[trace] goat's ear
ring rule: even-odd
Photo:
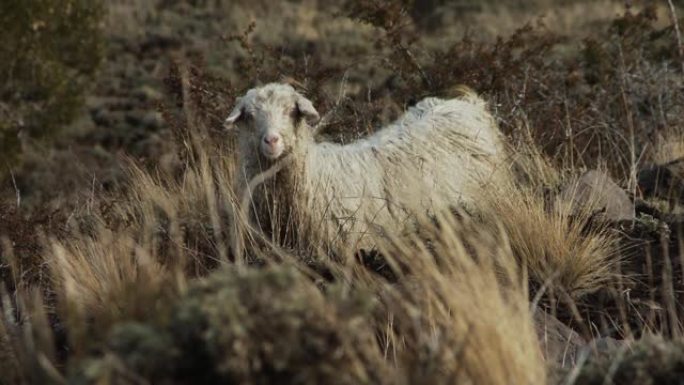
[[[310,125],[316,124],[320,118],[319,114],[313,105],[311,101],[306,98],[302,96],[298,96],[296,104],[299,111],[305,118]]]
[[[225,129],[229,130],[233,128],[235,123],[240,117],[243,113],[243,104],[241,98],[238,98],[235,106],[229,115],[224,122],[224,125]]]

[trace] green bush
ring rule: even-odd
[[[101,25],[104,8],[99,0],[2,0],[0,4],[0,44],[0,75],[0,157],[5,161],[13,159],[20,152],[19,137],[41,138],[57,133],[59,129],[73,120],[82,102],[85,88],[94,75],[103,55],[103,44]]]

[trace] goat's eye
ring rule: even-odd
[[[302,115],[299,109],[295,107],[295,108],[292,109],[290,113],[290,116],[294,122],[296,122],[300,119]]]
[[[252,113],[248,112],[250,111],[243,110],[241,115],[241,119],[246,122],[247,122],[254,118],[253,117]]]

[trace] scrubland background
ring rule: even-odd
[[[339,384],[681,383],[684,367],[681,314],[684,278],[681,230],[684,170],[684,56],[679,25],[684,24],[681,1],[525,0],[515,1],[229,0],[3,0],[0,4],[0,193],[1,264],[0,383],[140,384],[144,383]],[[511,165],[518,179],[506,194],[482,198],[483,213],[475,219],[450,216],[425,224],[424,236],[387,242],[378,250],[361,250],[352,258],[310,254],[278,244],[259,231],[250,234],[246,261],[231,256],[228,229],[240,219],[234,211],[232,139],[220,125],[238,96],[253,85],[273,81],[289,81],[308,94],[321,113],[333,117],[320,138],[347,143],[391,121],[413,103],[428,95],[451,96],[458,85],[467,85],[483,95],[511,146]],[[636,211],[632,220],[608,219],[592,201],[579,208],[553,208],[554,197],[574,178],[590,169],[602,170],[617,183]]]

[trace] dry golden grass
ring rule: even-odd
[[[482,237],[445,217],[438,226],[425,224],[426,231],[431,233],[429,242],[413,239],[399,239],[384,243],[381,248],[391,266],[402,272],[396,283],[390,283],[353,260],[330,262],[325,255],[318,256],[345,291],[371,293],[380,303],[371,317],[361,321],[373,326],[379,342],[364,347],[364,355],[384,357],[390,368],[386,383],[452,383],[503,384],[516,383],[545,384],[545,368],[529,307],[526,276],[505,242],[493,243],[494,238]],[[112,329],[123,322],[136,320],[154,325],[192,282],[199,269],[188,269],[188,262],[198,255],[197,247],[181,229],[192,218],[212,225],[192,229],[206,239],[214,256],[230,248],[229,239],[220,237],[222,230],[216,227],[229,225],[211,216],[226,210],[219,205],[232,205],[227,190],[215,184],[227,181],[214,178],[218,175],[230,175],[232,162],[209,162],[208,152],[199,149],[198,162],[191,162],[177,184],[132,167],[133,180],[128,200],[121,202],[117,209],[124,219],[113,229],[105,229],[103,219],[97,231],[62,241],[50,240],[44,259],[49,265],[56,294],[56,313],[69,331],[70,361],[76,363],[110,338]],[[62,377],[51,354],[44,354],[44,364],[33,365],[30,361],[11,359],[16,356],[39,354],[25,336],[15,337],[10,347],[8,329],[18,327],[10,315],[5,315],[1,330],[2,354],[9,358],[6,364],[21,373],[35,371],[42,376]],[[318,290],[323,278],[310,268],[308,263],[295,255],[284,255],[281,250],[269,250],[268,244],[260,243],[258,253],[268,265],[285,263],[304,273],[297,276],[298,282],[289,296],[305,299]],[[22,327],[32,333],[49,329],[47,321],[40,321],[43,304],[22,310],[31,321]],[[312,312],[329,313],[328,308],[343,305],[317,296],[318,300],[306,300]],[[381,368],[362,367],[354,369],[357,373],[370,372]],[[266,327],[271,323],[268,318],[258,321]],[[114,371],[135,371],[125,366]],[[222,270],[220,274],[243,274],[239,273]],[[255,348],[266,341],[254,340]],[[268,258],[275,253],[279,255],[278,260]],[[102,377],[99,383],[113,383]],[[257,311],[249,317],[261,317]],[[119,365],[126,360],[114,360]]]
[[[531,277],[537,284],[562,290],[575,299],[600,288],[614,277],[615,267],[619,261],[615,236],[600,228],[585,230],[592,215],[587,211],[577,216],[573,215],[568,205],[562,206],[560,210],[550,210],[546,207],[543,196],[539,192],[510,190],[505,192],[507,199],[495,199],[488,208],[490,214],[497,213],[497,218],[493,225],[501,226],[502,232],[510,243],[516,258],[529,269]]]
[[[546,373],[529,306],[526,276],[516,263],[507,244],[491,244],[492,238],[469,232],[462,224],[456,223],[452,217],[444,217],[439,222],[438,228],[432,227],[433,236],[430,242],[398,240],[381,248],[392,262],[403,267],[404,272],[397,285],[387,285],[381,299],[393,317],[382,339],[388,352],[397,356],[402,368],[408,369],[409,383],[466,383],[489,384],[520,383],[545,383]],[[440,368],[435,371],[425,370],[435,366]]]
[[[537,287],[543,290],[556,290],[574,300],[603,287],[615,278],[620,257],[616,235],[594,218],[599,209],[594,202],[588,201],[578,210],[569,202],[556,201],[552,188],[562,185],[565,178],[540,154],[533,148],[523,146],[516,154],[520,181],[506,185],[499,191],[491,191],[483,200],[485,223],[492,233],[498,231],[509,245],[518,263],[528,269],[530,277]]]
[[[92,315],[105,314],[115,318],[129,306],[133,305],[140,296],[149,298],[147,294],[158,290],[146,290],[141,293],[131,289],[137,286],[144,286],[148,289],[161,286],[161,282],[169,279],[168,272],[151,254],[151,250],[138,244],[126,233],[115,233],[102,229],[92,238],[85,236],[76,240],[63,242],[53,241],[50,254],[46,258],[51,268],[54,285],[59,297],[75,310]]]

